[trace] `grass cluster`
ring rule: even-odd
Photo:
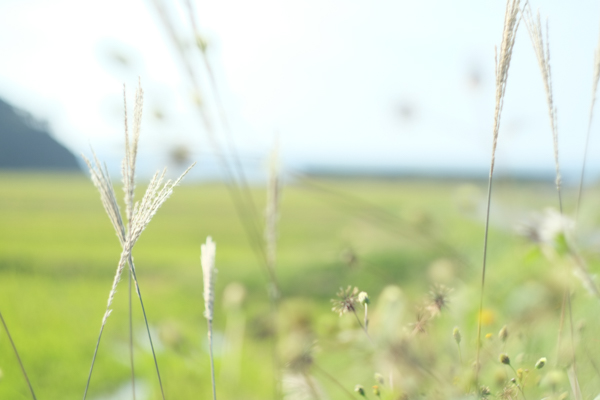
[[[380,224],[362,204],[331,197],[301,185],[287,187],[282,200],[278,251],[279,275],[283,297],[280,304],[278,352],[285,370],[309,349],[312,353],[308,373],[331,399],[348,396],[319,370],[328,373],[354,394],[355,384],[362,384],[371,398],[375,372],[384,376],[387,386],[380,387],[383,398],[397,398],[403,389],[412,398],[451,398],[464,393],[475,356],[480,250],[485,187],[461,183],[417,182],[328,181],[321,184],[367,201],[406,222],[391,228]],[[264,280],[223,185],[181,185],[137,244],[135,257],[152,331],[155,335],[165,392],[168,398],[210,398],[211,390],[198,245],[210,234],[218,244],[214,334],[217,389],[220,398],[264,399],[272,397],[272,383],[270,307]],[[121,248],[87,178],[76,176],[2,174],[0,254],[3,311],[32,381],[44,399],[81,397],[109,284]],[[534,211],[543,210],[554,203],[551,184],[497,182],[495,206],[491,213],[490,254],[483,333],[481,382],[495,395],[513,372],[498,361],[500,353],[509,354],[513,367],[531,370],[524,391],[532,397],[553,390],[541,381],[550,372],[557,378],[556,392],[571,391],[565,367],[570,359],[570,335],[567,324],[558,360],[556,350],[564,282],[571,279],[562,267],[548,262],[539,247],[516,234],[514,227]],[[91,384],[91,398],[113,395],[129,382],[127,295],[124,285],[116,297]],[[594,332],[600,328],[594,315],[598,304],[574,281],[573,305],[579,381],[585,394],[600,392],[592,362],[599,355]],[[134,308],[135,356],[140,398],[161,398],[139,308]],[[369,293],[369,332],[376,346],[371,345],[353,316],[332,313],[330,301],[340,288],[352,284]],[[30,398],[5,336],[0,336],[1,362],[0,398]],[[437,283],[452,289],[445,307],[405,344]],[[466,258],[464,265],[443,249],[419,237],[424,230],[443,237]],[[582,208],[584,237],[600,218],[593,207]],[[285,390],[302,390],[302,380],[287,375]],[[452,334],[455,326],[461,331],[460,356]],[[593,272],[599,268],[592,251],[585,253]],[[535,370],[534,365],[541,356],[549,359],[545,369]],[[388,393],[390,370],[394,377],[395,397]],[[507,324],[509,337],[504,343],[497,334]],[[262,188],[253,190],[257,202],[265,201]],[[567,191],[566,206],[574,206],[575,196]],[[437,374],[434,379],[423,367]],[[356,308],[362,319],[362,305]]]
[[[119,200],[106,169],[97,158],[85,160],[113,228],[112,235],[85,181],[76,176],[1,175],[0,216],[0,263],[2,323],[7,340],[0,339],[1,353],[15,356],[1,358],[0,398],[35,398],[34,385],[45,398],[69,398],[83,392],[83,398],[199,398],[272,399],[377,398],[390,399],[580,399],[600,396],[600,371],[596,333],[600,326],[596,316],[600,294],[595,278],[598,265],[592,233],[598,219],[596,210],[582,208],[582,188],[587,148],[584,152],[579,190],[562,188],[556,109],[553,95],[548,34],[525,1],[508,0],[502,35],[496,58],[496,89],[488,186],[455,182],[318,181],[297,175],[282,199],[280,170],[275,152],[266,191],[248,186],[230,138],[221,146],[206,108],[200,100],[197,107],[227,180],[223,185],[182,186],[174,200],[157,212],[183,178],[164,182],[165,173],[157,173],[137,197],[135,170],[143,100],[141,86],[137,91],[131,132],[125,112],[125,155],[122,166],[123,201]],[[494,173],[503,106],[515,40],[523,20],[539,64],[547,104],[556,171],[554,185],[496,181]],[[199,96],[200,90],[190,57],[177,39],[174,23],[159,0],[155,5]],[[198,44],[215,95],[222,128],[230,134],[202,41]],[[591,128],[600,61],[597,51],[589,122]],[[91,342],[96,344],[88,374],[83,372]],[[102,295],[110,275],[113,279],[107,303]],[[99,335],[92,332],[99,315],[103,315]],[[144,232],[152,219],[153,233]],[[199,40],[194,17],[190,22]]]

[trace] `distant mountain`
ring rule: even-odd
[[[0,99],[0,169],[59,170],[81,171],[81,169],[74,155],[49,135],[47,125],[36,120],[29,114],[14,107]]]

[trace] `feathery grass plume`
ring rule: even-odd
[[[126,92],[124,84],[123,96],[124,106],[124,127],[125,149],[125,156],[122,162],[122,172],[123,188],[125,195],[124,199],[126,208],[127,228],[127,232],[131,232],[132,217],[134,204],[135,178],[135,171],[137,154],[137,150],[141,128],[141,121],[143,105],[143,92],[140,84],[136,90],[135,97],[133,135],[133,142],[130,143],[129,136]],[[128,295],[129,317],[129,340],[132,393],[133,399],[135,400],[135,375],[133,345],[133,322],[132,299],[132,273],[130,269],[128,276]],[[133,265],[132,257],[130,256],[129,264]]]
[[[579,213],[582,197],[583,184],[587,158],[593,115],[597,92],[598,85],[600,78],[600,36],[594,53],[593,76],[592,81],[591,100],[590,105],[586,138],[584,146],[584,150],[582,166],[579,183],[575,219],[577,221]]]
[[[203,296],[205,304],[205,309],[204,316],[209,321],[213,320],[214,299],[215,297],[214,288],[217,270],[215,268],[216,245],[210,236],[206,239],[206,243],[201,245],[201,263],[203,275]]]
[[[520,20],[519,15],[519,0],[507,0],[503,32],[500,50],[500,57],[496,54],[495,70],[496,78],[496,85],[495,106],[493,128],[493,139],[488,186],[485,227],[483,251],[482,272],[480,302],[478,317],[478,331],[477,338],[476,365],[480,365],[481,329],[481,316],[483,309],[483,299],[485,283],[487,252],[487,247],[491,198],[493,175],[495,163],[495,156],[497,145],[500,122],[508,76],[512,53]],[[479,368],[476,368],[476,381],[478,380],[479,372]]]
[[[122,167],[126,212],[128,223],[127,230],[123,221],[106,165],[102,166],[92,149],[94,163],[83,157],[90,171],[92,181],[100,193],[101,201],[118,237],[122,247],[121,254],[108,298],[106,310],[104,314],[89,373],[83,398],[86,398],[99,346],[106,322],[112,311],[111,306],[125,266],[129,262],[129,270],[135,286],[142,310],[163,399],[165,397],[149,326],[133,262],[132,251],[135,244],[157,211],[172,193],[174,187],[178,185],[183,178],[195,164],[193,164],[175,181],[167,180],[163,185],[165,170],[160,174],[156,173],[152,179],[140,203],[134,203],[135,173],[135,164],[139,139],[143,102],[143,92],[140,85],[136,93],[134,114],[133,141],[129,140],[126,106],[125,107],[125,146],[126,152]]]
[[[32,386],[23,364],[7,325],[5,321],[1,312],[0,313],[0,320],[3,326],[17,360],[27,384],[30,392],[33,399],[36,400],[36,397]]]
[[[554,106],[550,62],[550,55],[548,31],[548,23],[546,20],[546,42],[544,46],[543,34],[539,10],[536,19],[532,16],[530,4],[527,3],[523,11],[523,18],[533,46],[541,73],[545,91],[548,110],[553,141],[556,175],[555,182],[558,194],[560,212],[563,213],[561,189],[561,179],[558,148],[558,133],[556,112],[556,107]]]
[[[216,250],[216,245],[210,236],[207,239],[205,244],[201,245],[201,263],[203,275],[203,294],[205,306],[205,310],[204,315],[208,322],[208,333],[212,380],[213,394],[213,399],[216,400],[215,372],[214,371],[213,345],[212,336],[212,326],[214,305],[215,291],[214,287],[216,278],[215,260]]]

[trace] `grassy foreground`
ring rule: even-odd
[[[300,398],[303,389],[322,398],[359,398],[354,386],[361,383],[370,399],[374,373],[382,373],[381,398],[460,398],[467,393],[477,391],[472,372],[476,343],[485,187],[462,182],[378,181],[318,181],[308,186],[297,183],[284,188],[279,231],[277,272],[283,293],[276,330],[272,327],[265,276],[247,241],[224,186],[218,184],[182,185],[159,211],[133,252],[148,316],[158,344],[158,358],[167,399],[202,399],[211,397],[210,370],[202,296],[202,274],[199,260],[201,244],[210,234],[217,244],[217,284],[214,323],[218,397],[222,399],[273,399],[273,352],[285,371],[283,389],[289,399]],[[121,247],[103,210],[96,190],[85,176],[3,173],[0,179],[0,306],[39,399],[76,399],[82,396],[96,338]],[[569,376],[575,347],[576,375],[585,399],[600,394],[600,359],[598,300],[591,297],[560,260],[551,263],[540,247],[515,234],[515,226],[546,207],[557,205],[553,184],[522,184],[498,181],[494,189],[483,322],[484,339],[481,374],[477,386],[488,386],[493,398],[506,389],[515,373],[497,359],[500,353],[508,353],[515,369],[529,370],[514,398],[574,395]],[[91,399],[130,398],[128,349],[127,278],[122,280],[102,342],[91,385]],[[134,302],[135,357],[139,399],[159,399],[160,393],[138,303]],[[371,345],[352,315],[339,316],[331,310],[331,302],[339,288],[351,285],[368,292],[371,299],[369,332],[375,342]],[[4,331],[0,331],[0,399],[26,399],[30,397]],[[578,241],[592,273],[599,270],[592,248],[600,214],[590,205],[582,210]],[[445,297],[449,303],[423,321],[423,314],[431,305],[430,289],[436,284],[452,289]],[[573,337],[566,312],[561,345],[557,350],[564,290],[568,285],[572,291]],[[264,208],[264,189],[254,189],[256,204]],[[548,365],[539,371],[532,367],[540,357],[547,357]],[[462,339],[458,347],[452,335],[454,326],[460,329]],[[509,335],[505,342],[497,334],[507,324]],[[599,193],[590,191],[586,198],[591,204]],[[332,376],[351,393],[344,392],[327,374]],[[573,208],[567,195],[566,210]]]

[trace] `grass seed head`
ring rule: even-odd
[[[214,287],[216,275],[215,263],[216,245],[210,236],[207,239],[205,244],[201,245],[201,264],[203,273],[204,291],[205,312],[204,315],[210,322],[213,318],[214,299],[215,295],[214,291]]]

